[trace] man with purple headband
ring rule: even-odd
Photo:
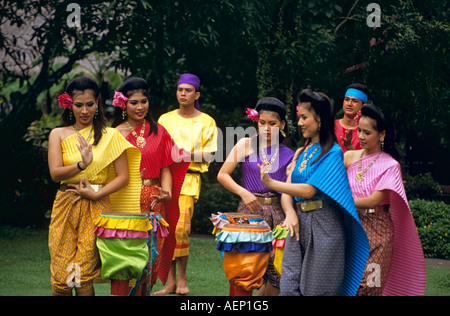
[[[162,290],[154,293],[158,295],[175,293],[180,294],[188,294],[189,290],[187,283],[186,270],[189,252],[189,237],[194,206],[199,197],[201,184],[200,174],[208,171],[212,155],[217,149],[217,127],[214,119],[199,110],[200,84],[200,79],[192,74],[182,74],[179,79],[176,92],[179,108],[164,114],[159,118],[158,123],[164,126],[174,140],[178,147],[183,148],[186,153],[190,154],[191,161],[181,192],[179,200],[180,214],[176,230],[176,237],[177,243],[166,287]],[[177,264],[179,270],[177,275]]]
[[[367,103],[369,92],[367,87],[358,83],[353,83],[347,87],[343,103],[343,109],[344,115],[342,119],[335,120],[335,132],[338,143],[344,153],[348,150],[357,150],[361,149],[357,133],[357,129],[361,108]]]

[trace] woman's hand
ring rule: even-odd
[[[267,187],[269,187],[271,180],[272,180],[269,175],[270,167],[271,169],[270,163],[266,162],[263,162],[262,165],[257,164],[261,172],[261,180],[263,184]]]
[[[157,203],[170,201],[172,197],[171,196],[170,192],[164,190],[160,187],[157,188],[159,193],[158,195],[152,195],[151,198],[155,198],[154,199],[151,204],[151,211],[155,207]]]
[[[146,173],[146,168],[143,168],[142,172],[141,170],[140,173],[141,179],[144,179],[145,171]]]
[[[249,209],[252,214],[258,214],[261,210],[261,206],[257,199],[255,195],[248,191],[244,189],[243,191],[239,193],[240,198],[241,196],[242,201]]]
[[[81,154],[83,166],[81,166],[85,169],[91,164],[93,160],[92,145],[91,143],[90,145],[82,135],[78,135],[77,138],[80,144],[76,144]]]
[[[353,129],[352,131],[351,129],[346,132],[345,133],[345,137],[341,137],[342,142],[343,140],[343,145],[346,149],[347,150],[354,150],[353,146],[351,142],[352,142],[353,133]]]
[[[79,201],[83,198],[91,200],[97,200],[97,194],[91,186],[87,179],[88,178],[80,178],[80,183],[78,184],[68,184],[68,187],[70,187],[73,189],[68,189],[65,191],[72,192],[78,194],[78,197],[72,202],[73,204]]]
[[[299,241],[299,224],[298,217],[295,211],[291,211],[286,213],[286,217],[282,225],[285,229],[290,231],[290,236],[293,237],[295,236],[297,241]]]

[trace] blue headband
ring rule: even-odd
[[[354,97],[359,99],[364,103],[368,102],[367,101],[368,97],[366,94],[359,90],[353,88],[349,88],[346,92],[345,97],[349,96]]]

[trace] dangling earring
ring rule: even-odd
[[[99,112],[98,107],[97,105],[96,111],[94,117],[96,119],[98,115]]]
[[[282,130],[280,130],[281,135],[284,137],[286,137],[286,133]]]
[[[125,121],[125,119],[127,115],[126,109],[123,109],[122,113],[122,117]]]
[[[71,110],[69,110],[69,118],[71,122],[73,118],[73,111]]]
[[[320,131],[321,127],[321,122],[319,122],[318,127],[318,131]]]
[[[384,138],[381,138],[380,141],[381,146],[381,150],[384,151]]]

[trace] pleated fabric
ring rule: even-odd
[[[384,296],[420,296],[424,295],[426,284],[426,272],[423,251],[414,220],[410,210],[403,183],[400,164],[387,153],[382,152],[379,158],[364,175],[364,181],[361,183],[355,183],[355,176],[358,171],[358,161],[349,166],[347,172],[354,199],[361,198],[370,196],[373,191],[378,191],[389,190],[389,201],[390,205],[391,217],[394,227],[394,248],[389,275],[383,293]],[[367,156],[362,159],[362,170],[371,163],[378,153]]]
[[[180,194],[190,162],[186,158],[187,155],[177,146],[167,131],[162,125],[158,124],[158,134],[148,135],[150,129],[150,125],[147,121],[144,132],[146,143],[145,148],[138,148],[142,154],[140,170],[146,170],[143,177],[145,179],[160,179],[160,172],[162,168],[169,167],[172,177],[172,199],[164,204],[164,218],[169,225],[169,233],[164,242],[164,245],[159,255],[159,261],[158,276],[162,283],[166,283],[176,244],[175,230],[180,216],[179,201]],[[136,138],[133,133],[129,133],[126,138],[133,146],[136,146]],[[134,131],[139,135],[142,127],[142,123],[136,127]],[[142,209],[142,212],[152,212],[148,209]],[[143,203],[148,206],[152,203]]]
[[[94,245],[96,239],[94,221],[104,212],[119,211],[127,213],[140,213],[139,201],[140,183],[139,167],[141,156],[140,152],[130,144],[124,138],[117,130],[110,128],[105,128],[98,144],[92,147],[93,157],[93,162],[83,171],[71,178],[61,182],[62,184],[79,183],[80,179],[86,178],[92,184],[106,184],[115,177],[113,162],[125,151],[127,155],[130,178],[129,185],[114,194],[97,201],[83,199],[75,204],[71,203],[76,195],[71,192],[58,192],[53,211],[49,237],[49,246],[53,264],[54,258],[58,258],[70,248],[70,255],[66,256],[68,262],[62,260],[65,265],[74,262],[70,257],[73,253],[77,256],[83,258],[75,262],[83,267],[87,264],[97,266],[99,262],[98,248]],[[81,158],[78,147],[77,132],[61,141],[62,158],[64,166],[76,164]],[[87,140],[91,131],[91,127],[87,127],[78,132]],[[101,274],[98,268],[98,273],[92,276],[87,282],[92,282],[93,278]],[[92,274],[82,270],[84,277]],[[102,231],[103,234],[111,235],[116,233]],[[93,138],[89,142],[93,144]],[[83,241],[89,239],[89,243]],[[65,204],[61,204],[62,200]]]
[[[308,161],[306,169],[301,173],[298,172],[299,163],[296,166],[292,174],[292,183],[306,183],[316,187],[319,191],[313,199],[325,199],[330,198],[337,202],[343,211],[344,217],[346,239],[345,252],[345,265],[344,278],[338,294],[345,296],[354,296],[358,289],[364,272],[370,249],[369,241],[358,216],[348,181],[347,174],[343,161],[343,155],[342,151],[336,142],[328,153],[322,157],[318,162],[313,163],[320,154],[321,150],[320,148]],[[307,158],[317,147],[321,144],[315,143],[308,151]],[[303,199],[295,197],[295,200],[300,203]],[[298,158],[298,162],[303,160],[303,154]]]
[[[246,157],[244,162],[242,164],[242,186],[251,193],[257,193],[261,194],[273,191],[273,190],[263,185],[261,181],[261,173],[258,164],[262,165],[263,161],[261,160],[262,156],[260,151],[259,155],[252,153]],[[263,149],[267,157],[267,161],[271,161],[276,151],[276,146],[278,146],[278,153],[271,165],[272,169],[270,173],[271,178],[282,182],[286,182],[286,168],[291,163],[294,153],[291,149],[281,144],[277,144]]]
[[[91,184],[106,184],[116,177],[113,162],[125,151],[128,159],[129,177],[129,182],[127,186],[109,196],[112,204],[112,211],[126,213],[140,213],[140,204],[139,200],[141,185],[141,181],[139,168],[141,160],[141,154],[139,150],[128,142],[116,129],[107,127],[104,130],[101,140],[97,145],[92,147],[94,160],[86,169],[70,179],[60,182],[63,183],[79,183],[80,178],[87,178]],[[64,165],[76,164],[80,160],[80,154],[77,146],[76,133],[61,141]],[[91,127],[88,127],[78,132],[87,139],[90,132]]]

